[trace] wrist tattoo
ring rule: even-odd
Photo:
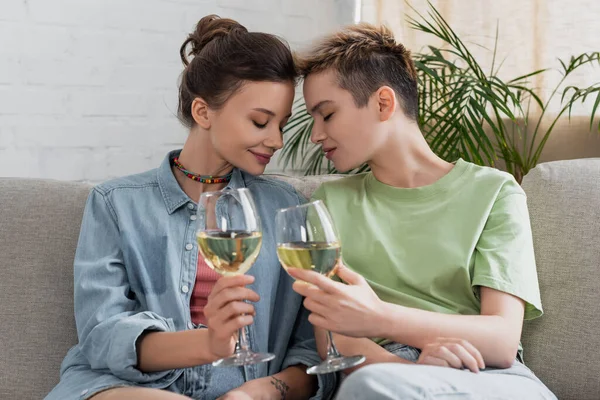
[[[275,386],[276,389],[280,392],[281,396],[281,400],[285,400],[287,394],[289,390],[289,386],[283,381],[275,377],[271,377],[271,384]]]

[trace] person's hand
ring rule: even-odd
[[[255,302],[260,301],[257,293],[245,287],[254,281],[254,277],[247,275],[238,275],[240,276],[221,277],[217,282],[208,298],[207,304],[203,310],[207,321],[210,350],[216,360],[233,354],[238,330],[253,323],[255,312],[254,306],[243,301],[247,300]]]
[[[378,297],[363,277],[340,264],[337,270],[337,276],[344,280],[347,284],[334,281],[313,271],[292,268],[288,268],[288,273],[300,281],[294,282],[293,289],[299,294],[306,297],[303,304],[311,313],[308,320],[315,326],[351,337],[378,337],[384,312],[384,304]]]
[[[481,354],[472,344],[465,340],[448,338],[438,338],[437,340],[427,345],[423,348],[419,358],[416,364],[432,365],[436,366],[449,367],[459,369],[467,368],[474,373],[478,373],[480,369],[486,368]]]

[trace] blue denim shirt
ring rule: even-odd
[[[235,170],[228,188],[246,187],[252,192],[262,221],[263,243],[258,259],[248,274],[257,277],[250,287],[260,295],[254,324],[249,327],[249,340],[254,351],[275,353],[277,357],[273,361],[241,368],[214,368],[210,365],[153,373],[143,373],[137,369],[136,341],[145,330],[170,332],[206,328],[192,324],[189,304],[196,276],[198,253],[195,237],[197,204],[182,191],[171,170],[171,159],[179,152],[170,152],[158,169],[101,184],[92,190],[85,209],[74,266],[75,314],[79,343],[69,351],[61,367],[61,381],[46,399],[84,399],[106,388],[131,385],[155,388],[162,388],[194,398],[213,399],[249,380],[274,374],[292,365],[315,365],[321,360],[316,352],[312,327],[302,306],[302,298],[292,290],[292,280],[281,267],[277,258],[274,233],[274,219],[276,209],[301,204],[305,200],[288,184]],[[319,392],[315,398],[329,398],[335,386],[335,375],[319,376]]]

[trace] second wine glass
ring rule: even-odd
[[[336,268],[341,257],[341,246],[330,215],[322,201],[318,200],[303,205],[279,210],[276,216],[276,236],[278,257],[284,269],[297,268],[312,270],[330,278],[334,277]],[[324,374],[339,371],[359,365],[365,361],[365,357],[361,355],[349,356],[344,356],[339,353],[335,345],[331,332],[327,330],[327,358],[320,364],[307,369],[307,374]]]
[[[199,252],[211,269],[224,276],[243,275],[250,269],[258,257],[262,242],[262,233],[260,220],[250,191],[245,188],[240,189],[230,189],[214,192],[206,192],[201,195],[198,206],[198,224],[197,239],[199,247]],[[247,327],[239,330],[238,341],[233,355],[214,362],[212,366],[241,366],[270,361],[276,356],[269,353],[256,353],[251,350],[247,336]]]

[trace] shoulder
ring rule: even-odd
[[[469,163],[470,165],[470,177],[469,181],[474,191],[482,194],[488,194],[497,199],[516,194],[525,196],[525,192],[521,187],[512,174],[491,167],[481,166]]]
[[[94,208],[100,206],[109,208],[115,219],[119,213],[118,210],[123,207],[130,209],[133,204],[140,199],[139,195],[141,194],[145,205],[152,199],[159,197],[157,171],[158,170],[154,169],[141,173],[117,178],[101,183],[94,187],[90,194],[88,204]],[[153,192],[150,196],[148,190]]]
[[[101,183],[94,187],[94,191],[106,196],[122,189],[140,189],[150,187],[158,187],[157,170],[153,169],[142,173],[117,178]]]

